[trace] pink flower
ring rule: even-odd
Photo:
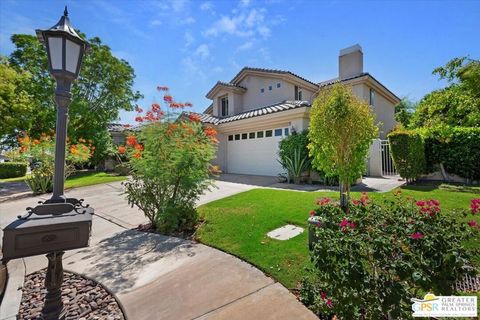
[[[313,209],[312,212],[311,210],[309,214],[311,215],[309,216],[315,216],[315,212],[316,213]]]
[[[471,200],[471,204],[470,209],[471,207],[471,213],[474,215],[480,212],[480,198],[476,198]]]
[[[326,305],[328,306],[326,307],[332,308],[333,306],[332,300],[331,299],[327,299]]]
[[[423,234],[419,232],[416,232],[410,235],[410,237],[411,239],[418,240],[423,238],[424,236]]]
[[[348,220],[344,218],[340,223],[339,226],[343,228],[348,227],[346,226],[350,223],[349,222]]]
[[[353,198],[352,203],[355,205],[359,205],[360,203],[358,200],[354,199]]]
[[[325,292],[322,291],[320,294],[320,295],[322,299],[326,299],[327,296]]]
[[[417,206],[421,207],[425,206],[426,202],[425,204],[425,201],[417,201],[416,204]]]
[[[329,204],[331,201],[331,199],[326,197],[322,198],[321,198],[317,200],[317,204],[321,206]]]
[[[356,225],[354,222],[350,222],[349,225],[349,226],[351,229],[355,229]]]
[[[477,222],[472,220],[472,221],[467,222],[468,225],[473,228],[477,226],[478,225]]]

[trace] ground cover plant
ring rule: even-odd
[[[287,241],[279,241],[268,238],[266,234],[270,231],[289,223],[305,228],[309,227],[306,219],[309,212],[317,207],[316,202],[318,198],[327,197],[338,199],[338,192],[298,192],[278,190],[256,189],[203,205],[198,209],[200,216],[203,221],[196,233],[197,240],[235,255],[255,265],[290,289],[297,289],[303,277],[307,274],[305,267],[311,267],[306,232]],[[401,188],[404,197],[409,196],[419,200],[424,199],[437,199],[440,203],[444,214],[457,219],[466,225],[470,220],[480,224],[480,219],[479,215],[463,217],[460,210],[469,208],[472,199],[480,197],[475,193],[467,192],[460,192],[439,188],[439,184],[431,183],[423,185],[409,185]],[[480,247],[480,238],[478,232],[464,242],[465,246],[472,249]],[[370,198],[376,200],[394,198],[393,192],[384,194],[376,193],[369,194]],[[352,198],[360,198],[362,193],[352,192]],[[474,260],[475,265],[480,265],[480,257],[476,256]]]
[[[185,114],[179,115],[175,111],[191,105],[190,103],[181,103],[175,102],[166,87],[158,87],[159,91],[164,91],[164,100],[168,109],[163,111],[158,104],[153,104],[151,109],[144,114],[142,109],[136,108],[139,114],[136,120],[142,124],[140,131],[127,137],[126,146],[119,146],[119,152],[128,156],[132,177],[125,184],[127,199],[130,204],[139,207],[150,221],[152,227],[160,232],[169,234],[188,231],[193,229],[197,221],[197,213],[195,207],[195,202],[202,193],[211,185],[210,174],[217,169],[209,162],[215,157],[216,143],[216,131],[211,127],[204,128],[195,114]]]

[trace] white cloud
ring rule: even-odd
[[[186,33],[185,31],[184,37],[185,43],[185,47],[188,47],[192,45],[195,41],[195,39],[191,33],[192,32],[187,31]]]
[[[242,51],[251,49],[253,46],[253,41],[248,41],[244,43],[237,48],[237,51]]]
[[[212,68],[212,72],[216,73],[220,73],[224,71],[225,70],[221,67],[219,66],[215,66],[217,67]]]
[[[196,22],[195,18],[194,18],[190,16],[180,21],[180,24],[185,24],[183,25],[192,24]]]
[[[154,27],[158,26],[162,24],[161,20],[156,19],[151,21],[150,22],[150,26]]]
[[[195,51],[195,55],[197,55],[204,59],[208,58],[210,55],[210,51],[208,45],[204,44],[199,45]]]
[[[250,5],[251,0],[241,0],[240,4],[242,5],[240,6],[246,7]]]
[[[188,3],[188,1],[186,0],[172,0],[171,2],[171,6],[174,12],[180,12],[184,10]]]
[[[214,5],[209,1],[205,1],[207,2],[203,2],[200,6],[200,10],[209,12],[214,13],[214,9],[213,11]]]

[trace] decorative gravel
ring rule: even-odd
[[[62,297],[65,308],[67,310],[65,319],[72,320],[102,319],[109,320],[121,320],[125,319],[123,314],[117,302],[112,295],[103,288],[100,284],[76,274],[68,272],[64,272],[64,279],[62,287]],[[41,312],[44,302],[46,291],[44,287],[45,269],[39,271],[26,276],[23,290],[22,299],[19,312],[19,319],[41,319]]]

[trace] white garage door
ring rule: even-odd
[[[233,134],[228,136],[227,147],[227,171],[231,173],[257,175],[276,176],[285,171],[277,160],[278,158],[278,146],[281,139],[289,133],[287,128],[278,128],[259,131]]]

